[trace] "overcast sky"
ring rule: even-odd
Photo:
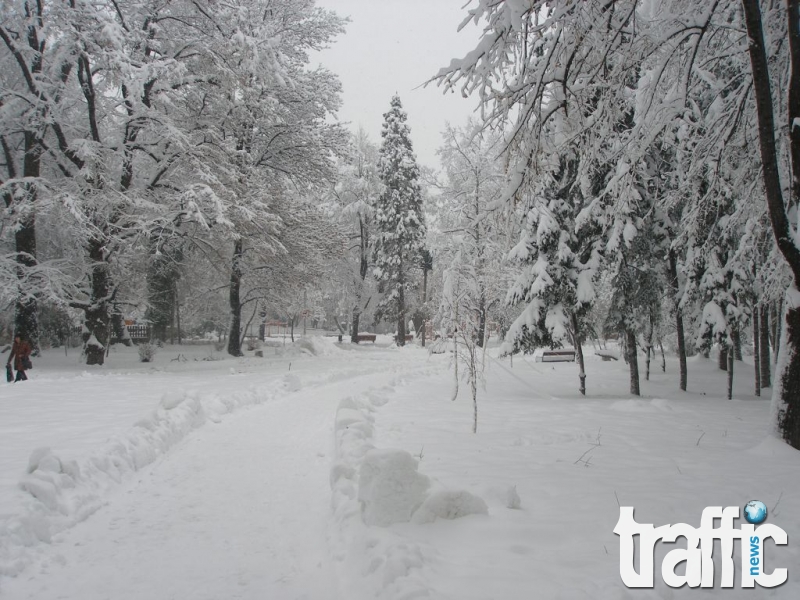
[[[389,110],[391,95],[398,93],[407,112],[413,144],[420,164],[439,167],[435,151],[441,144],[441,133],[447,120],[455,125],[462,124],[475,108],[478,99],[463,99],[458,93],[445,95],[433,83],[424,89],[420,86],[453,58],[461,57],[474,47],[479,38],[478,29],[471,25],[460,32],[456,30],[466,14],[463,6],[467,0],[317,0],[318,5],[350,18],[346,33],[338,38],[331,48],[312,58],[339,75],[343,85],[343,106],[339,116],[340,120],[349,122],[353,131],[361,125],[376,144],[380,144],[380,134],[383,114]]]

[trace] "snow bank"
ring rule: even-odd
[[[157,460],[195,429],[208,421],[219,422],[222,416],[242,406],[262,403],[293,390],[293,380],[286,376],[271,390],[250,389],[224,396],[189,390],[164,394],[157,409],[139,421],[123,435],[113,438],[101,451],[80,461],[71,460],[58,456],[48,448],[37,448],[31,454],[26,474],[18,484],[28,495],[21,513],[5,517],[0,523],[0,575],[15,576],[31,562],[35,548],[38,544],[51,542],[54,535],[86,519],[105,504],[108,493],[132,474]]]
[[[305,351],[314,356],[329,356],[339,353],[340,349],[335,345],[334,338],[326,338],[318,336],[299,338],[293,345]]]
[[[452,520],[474,514],[488,515],[488,506],[484,500],[464,490],[458,491],[443,490],[431,494],[413,514],[413,522],[419,524],[430,523],[438,519]]]
[[[375,447],[373,442],[374,424],[373,414],[405,380],[399,376],[387,386],[341,400],[335,419],[335,459],[330,475],[333,515],[331,539],[334,557],[338,561],[342,591],[348,597],[403,598],[443,598],[442,594],[433,589],[423,571],[432,560],[436,560],[434,549],[412,540],[420,538],[407,528],[425,527],[439,519],[453,520],[470,515],[489,515],[486,502],[468,491],[446,489],[419,471],[418,461],[405,450]],[[519,498],[508,500],[519,506]]]

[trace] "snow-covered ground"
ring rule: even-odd
[[[472,408],[466,384],[454,403],[448,354],[432,355],[419,348],[390,349],[387,343],[357,347],[316,339],[264,349],[265,358],[230,359],[206,346],[166,347],[151,364],[139,363],[134,349],[116,349],[103,369],[86,370],[76,353],[49,352],[36,361],[31,382],[0,387],[0,598],[149,599],[186,598],[318,599],[417,598],[487,599],[574,598],[671,598],[699,592],[721,597],[796,598],[800,592],[800,453],[765,436],[770,400],[752,396],[752,367],[737,362],[735,401],[724,400],[725,376],[710,360],[692,359],[688,394],[677,391],[676,364],[668,360],[666,375],[657,368],[639,400],[629,397],[626,365],[588,356],[588,397],[578,395],[576,365],[487,359],[486,389],[479,392],[479,432],[472,435]],[[776,589],[673,590],[661,583],[659,564],[669,546],[657,545],[655,590],[626,590],[619,576],[619,539],[613,532],[621,505],[634,506],[639,523],[697,525],[705,506],[741,506],[753,498],[767,503],[770,521],[788,532],[789,546],[767,546],[767,568],[789,567],[789,582]]]

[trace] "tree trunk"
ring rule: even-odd
[[[652,341],[653,333],[653,328],[652,319],[648,319],[648,329],[646,339],[646,381],[649,381],[650,375],[651,355],[654,354],[653,349]]]
[[[473,427],[472,432],[477,434],[478,418],[477,389],[478,388],[477,375],[477,367],[476,346],[469,348],[470,370],[470,382],[473,405]]]
[[[360,316],[362,311],[361,304],[366,276],[368,272],[369,256],[369,232],[367,223],[361,215],[359,215],[359,236],[360,252],[359,275],[360,279],[352,314],[352,320],[351,343],[358,343],[358,335],[360,324]]]
[[[635,332],[631,329],[626,330],[627,352],[630,375],[630,393],[639,397],[640,393],[636,338]]]
[[[19,229],[15,233],[15,241],[17,254],[16,258],[18,265],[17,276],[20,281],[20,288],[17,293],[15,305],[15,317],[14,321],[15,335],[20,335],[29,342],[34,351],[38,354],[39,344],[38,307],[36,296],[28,289],[22,289],[25,285],[26,271],[37,265],[34,218],[32,214],[18,225]]]
[[[627,339],[627,334],[625,331],[621,331],[618,335],[618,344],[619,342],[621,356],[625,364],[629,364],[629,357]]]
[[[674,250],[670,250],[669,257],[669,262],[670,276],[674,297],[674,306],[677,336],[677,347],[680,370],[680,389],[686,392],[688,380],[687,357],[682,311],[679,304],[679,284],[677,270],[677,257]]]
[[[398,346],[405,346],[406,326],[405,320],[406,314],[404,292],[404,282],[401,277],[398,288],[398,317],[397,338],[396,342]]]
[[[660,338],[659,341],[659,346],[661,354],[662,362],[662,372],[666,373],[666,364],[665,353],[664,349],[663,342]]]
[[[478,329],[476,339],[477,346],[483,348],[485,341],[486,315],[485,297],[482,293],[479,300],[478,313]]]
[[[174,286],[170,284],[170,321],[169,330],[170,344],[174,346],[175,334],[175,323],[176,319],[175,314],[175,307]]]
[[[85,309],[85,318],[84,349],[87,365],[103,365],[108,339],[110,318],[109,311],[109,305],[111,286],[110,276],[108,271],[109,265],[106,259],[103,242],[97,238],[89,241],[88,254],[92,263],[91,272],[91,294],[89,307]]]
[[[778,430],[784,439],[795,448],[800,449],[800,351],[800,293],[794,285],[786,295],[792,300],[787,307],[785,317],[785,340],[781,349],[781,356],[776,369],[776,382],[772,400],[775,410]]]
[[[35,184],[25,184],[27,205],[21,211],[25,216],[20,215],[15,230],[16,261],[18,264],[17,273],[20,283],[15,305],[15,334],[27,339],[37,355],[39,348],[38,309],[36,298],[32,290],[22,288],[26,279],[26,271],[37,264],[36,254],[35,217],[38,194]],[[39,178],[41,169],[41,149],[38,137],[32,132],[24,132],[24,143],[23,176],[27,178]]]
[[[242,308],[240,296],[241,281],[242,275],[242,267],[241,263],[243,252],[243,242],[238,238],[234,243],[234,251],[233,255],[229,291],[229,303],[231,314],[231,320],[228,341],[228,352],[231,356],[238,357],[242,356],[241,343],[241,314]]]
[[[753,333],[754,355],[755,394],[759,398],[761,394],[761,375],[760,371],[761,357],[761,336],[759,324],[760,324],[760,317],[758,304],[753,306]]]
[[[351,343],[358,344],[358,332],[360,324],[360,312],[354,309],[352,316],[352,324],[351,339]]]
[[[729,351],[727,346],[724,346],[720,344],[718,358],[718,366],[720,370],[727,371],[728,367],[728,355]]]
[[[769,324],[768,330],[769,334],[769,344],[776,356],[777,356],[777,346],[778,328],[780,324],[780,320],[777,313],[777,302],[770,302],[765,306],[766,314],[766,319]]]
[[[182,343],[182,336],[180,316],[180,309],[179,296],[177,284],[177,280],[174,284],[174,294],[175,316],[176,320],[177,334],[178,344],[181,345]]]
[[[579,379],[580,385],[579,390],[581,394],[585,396],[586,392],[586,378],[584,356],[582,351],[581,336],[578,327],[578,323],[577,316],[572,312],[570,316],[573,344],[575,348],[576,358],[579,368]]]
[[[734,355],[734,359],[741,362],[743,360],[742,356],[742,352],[741,335],[739,330],[738,325],[733,328],[731,336],[733,348],[732,349]]]
[[[771,387],[771,363],[770,340],[769,336],[770,330],[769,308],[767,304],[762,304],[759,311],[760,315],[760,351],[759,355],[760,361],[760,384],[761,388],[767,388]]]
[[[733,348],[730,348],[727,353],[728,364],[727,383],[727,397],[730,401],[732,399],[733,385],[734,363],[735,361],[735,353]]]
[[[781,325],[784,321],[784,311],[783,300],[781,299],[777,304],[774,320],[775,324],[774,362],[777,363],[779,353],[781,345],[782,329]]]
[[[423,319],[421,339],[421,344],[423,348],[426,346],[426,326],[427,322],[426,313],[427,291],[427,282],[428,274],[427,263],[423,265],[423,285],[422,308],[422,313]]]
[[[397,338],[396,342],[398,346],[405,346],[405,341],[406,331],[405,316],[402,312],[398,318],[397,331]]]
[[[779,383],[773,391],[773,413],[778,432],[793,448],[800,449],[800,302],[798,288],[800,284],[800,252],[790,225],[780,179],[775,138],[776,132],[770,77],[761,17],[760,0],[742,0],[748,36],[754,95],[756,100],[763,179],[768,211],[776,243],[792,273],[793,281],[787,295],[790,303],[783,319],[786,329],[786,338],[783,343],[784,349],[775,376]],[[800,199],[800,127],[795,126],[796,119],[800,119],[800,0],[787,0],[789,49],[791,57],[788,111],[786,124],[791,146],[791,171],[792,175],[790,205],[795,207]]]
[[[130,339],[127,332],[122,313],[116,305],[110,313],[112,337],[111,343],[114,343],[114,340],[127,346],[131,345]]]
[[[305,337],[307,333],[307,325],[308,307],[307,296],[307,292],[304,288],[303,301],[303,311],[302,315],[303,321],[303,336]]]

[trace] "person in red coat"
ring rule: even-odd
[[[20,335],[16,335],[13,343],[7,364],[10,365],[13,357],[14,361],[14,368],[16,371],[16,377],[15,382],[27,380],[27,376],[25,372],[30,364],[30,357],[32,349],[29,343],[23,339]]]

